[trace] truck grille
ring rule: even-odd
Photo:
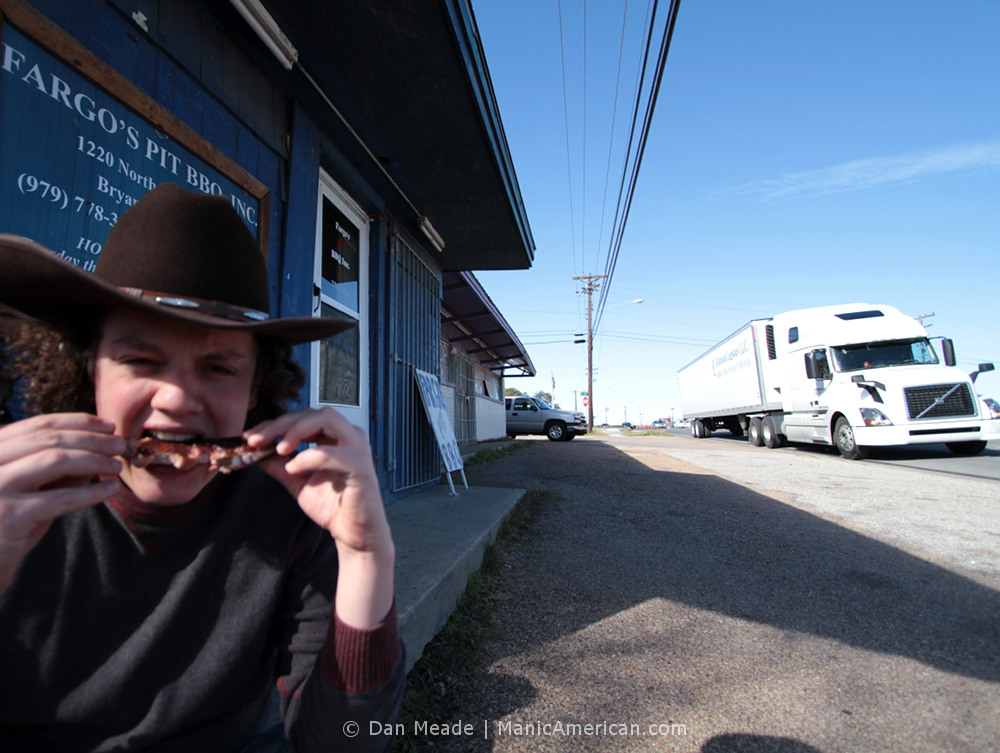
[[[920,387],[913,387],[904,389],[910,420],[920,417],[922,419],[932,419],[946,417],[976,415],[975,406],[968,385],[964,384],[940,384]]]

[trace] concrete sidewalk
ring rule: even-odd
[[[452,475],[456,493],[453,497],[446,482],[389,504],[386,509],[396,547],[396,602],[401,636],[407,651],[407,671],[419,659],[425,646],[443,627],[465,589],[471,574],[480,567],[485,550],[494,542],[503,521],[525,493],[524,489],[488,487],[464,487],[458,473]],[[465,459],[484,449],[500,447],[508,442],[493,442],[463,447],[462,454]]]

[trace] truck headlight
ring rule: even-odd
[[[873,408],[866,407],[860,409],[861,416],[863,421],[866,426],[888,426],[893,424],[885,414],[878,410]]]

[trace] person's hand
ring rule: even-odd
[[[20,563],[50,528],[52,521],[61,516],[97,504],[111,496],[119,487],[117,476],[123,466],[117,456],[126,450],[126,440],[114,435],[112,423],[89,414],[75,413],[38,416],[0,427],[0,593],[6,591]]]
[[[247,432],[244,436],[251,447],[259,447],[279,439],[276,449],[277,457],[273,456],[259,463],[266,471],[284,484],[306,514],[335,538],[339,546],[360,552],[373,552],[385,545],[388,532],[380,491],[371,456],[371,450],[366,433],[331,408],[300,410],[260,424]],[[290,458],[301,443],[307,443],[311,446]]]
[[[261,461],[261,467],[285,486],[308,516],[332,535],[337,544],[339,564],[337,611],[343,621],[356,627],[368,627],[384,617],[391,603],[394,548],[373,463],[367,433],[330,408],[300,410],[260,424],[244,434],[250,447],[264,446],[277,440],[276,455]],[[310,444],[307,449],[294,454],[300,443]]]

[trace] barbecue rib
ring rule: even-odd
[[[241,437],[234,437],[185,441],[169,441],[150,436],[129,440],[128,448],[122,456],[138,468],[156,464],[168,465],[181,469],[200,464],[207,464],[210,470],[218,470],[224,473],[254,464],[274,453],[275,449],[274,444],[259,448],[250,448]]]

